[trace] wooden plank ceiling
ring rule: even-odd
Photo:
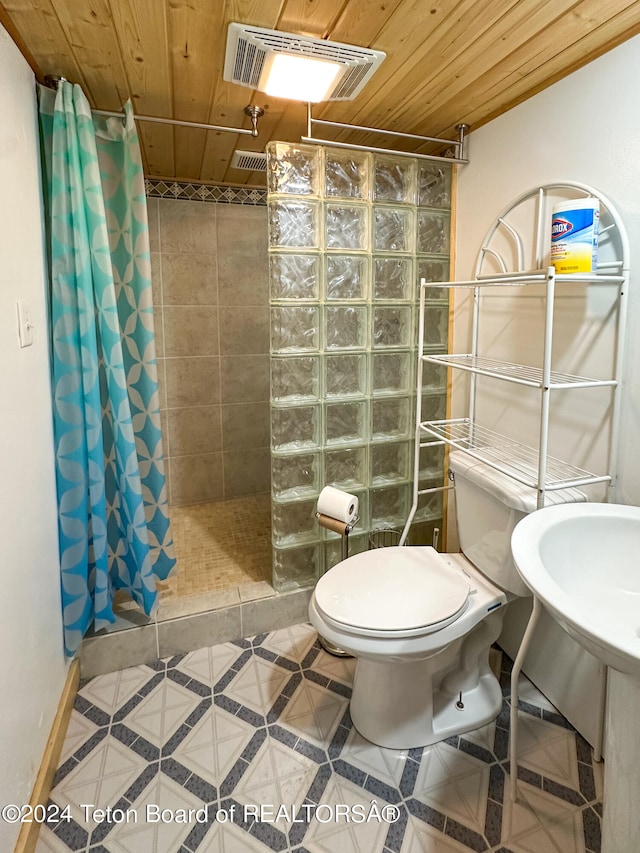
[[[163,178],[256,185],[264,183],[263,175],[229,168],[234,149],[261,150],[270,139],[298,141],[306,128],[304,106],[222,81],[228,23],[233,21],[385,50],[387,57],[364,91],[354,101],[317,105],[313,117],[434,136],[455,137],[455,125],[463,121],[476,128],[634,35],[640,32],[640,0],[453,0],[0,0],[0,18],[42,81],[45,75],[61,75],[81,85],[94,107],[116,111],[130,97],[137,113],[228,126],[250,126],[243,109],[250,103],[265,108],[258,138],[165,125],[139,123],[146,174]],[[390,144],[352,132],[343,132],[333,137],[366,144]]]

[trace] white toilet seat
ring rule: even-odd
[[[320,578],[315,590],[315,605],[325,621],[337,630],[366,637],[409,638],[436,632],[456,621],[467,609],[471,590],[469,577],[430,547],[393,547],[364,552],[341,562]]]

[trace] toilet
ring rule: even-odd
[[[518,521],[536,508],[537,493],[461,450],[449,454],[450,476],[454,479],[457,527],[462,553],[439,554],[432,546],[379,548],[349,557],[325,573],[318,582],[309,604],[310,621],[323,638],[357,658],[350,710],[353,725],[363,737],[380,746],[397,749],[421,747],[482,726],[497,717],[502,704],[501,686],[489,665],[489,649],[501,632],[505,605],[515,597],[531,595],[511,561],[510,536]],[[546,504],[584,501],[587,497],[576,488],[546,492]]]

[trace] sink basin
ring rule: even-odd
[[[571,636],[605,664],[621,672],[635,676],[640,675],[640,507],[598,503],[577,503],[549,506],[528,515],[515,528],[512,539],[512,550],[515,563],[526,584]]]

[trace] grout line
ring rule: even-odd
[[[160,652],[159,631],[158,614],[159,606],[156,610],[154,624],[155,622],[155,629],[156,651],[157,656],[158,660],[161,657]]]
[[[217,211],[213,210],[216,214],[214,231],[215,235],[215,284],[217,312],[216,318],[217,328],[217,352],[218,364],[217,368],[218,378],[219,402],[218,422],[220,433],[220,475],[222,483],[222,500],[226,499],[226,485],[224,451],[224,424],[222,407],[223,403],[222,355],[221,346],[221,328],[220,319],[221,313],[219,304],[220,300],[219,265],[219,259],[220,255],[218,242],[218,220]]]

